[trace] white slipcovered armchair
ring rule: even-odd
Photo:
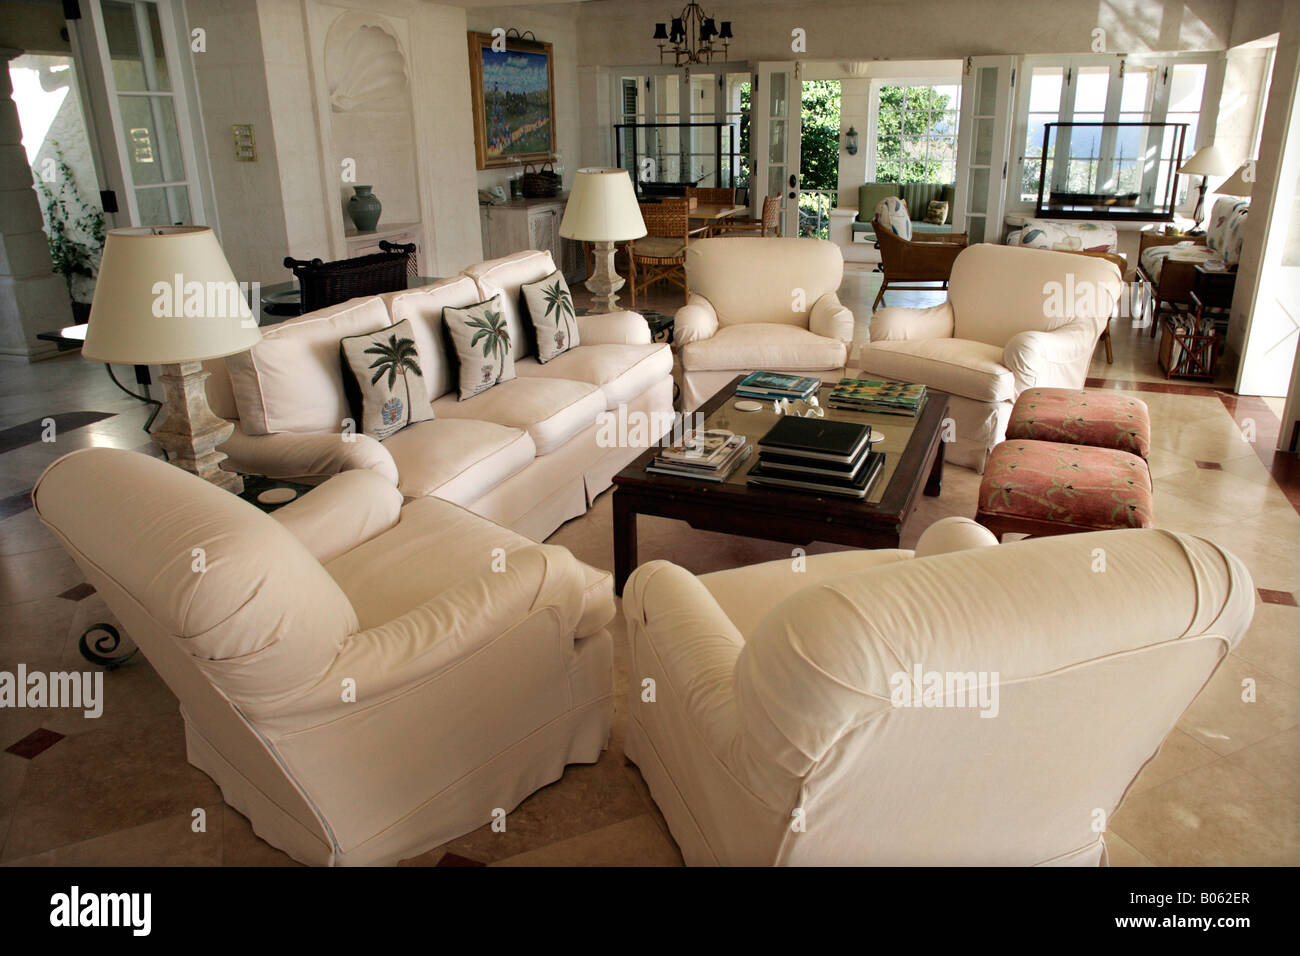
[[[563,548],[540,545],[440,498],[424,497],[402,507],[402,495],[385,476],[368,470],[345,471],[271,515],[173,466],[134,452],[97,448],[65,455],[49,467],[33,492],[35,509],[180,701],[189,761],[217,781],[227,802],[249,819],[258,835],[303,863],[383,864],[414,856],[490,821],[496,807],[509,811],[534,790],[560,777],[567,763],[595,761],[606,745],[612,713],[612,646],[606,626],[614,611],[610,574],[586,567]]]
[[[631,641],[626,754],[638,765],[688,864],[761,865],[1097,865],[1105,860],[1103,836],[1093,825],[1110,818],[1134,779],[1248,626],[1255,606],[1252,582],[1241,561],[1204,540],[1153,529],[1094,532],[996,545],[990,533],[964,518],[949,518],[926,530],[915,555],[907,550],[851,551],[807,557],[802,573],[788,560],[698,576],[663,560],[644,564],[629,578],[623,600]],[[1104,549],[1107,573],[1092,573],[1097,548]]]
[[[978,244],[961,251],[953,266],[947,302],[929,309],[886,307],[872,315],[869,343],[860,348],[857,364],[863,376],[922,383],[951,394],[950,413],[955,425],[955,439],[946,448],[946,461],[981,471],[993,446],[1003,439],[1011,408],[1020,393],[1030,387],[1082,388],[1094,349],[1124,289],[1118,267],[1104,259],[1033,248]]]
[[[680,360],[683,411],[693,411],[737,375],[762,370],[812,375],[832,380],[841,379],[854,332],[854,317],[836,296],[843,276],[843,254],[836,244],[821,239],[734,237],[702,239],[689,244],[685,265],[690,292],[687,304],[676,313],[673,338]]]

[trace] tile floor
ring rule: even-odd
[[[1277,404],[1221,396],[1212,387],[1163,392],[1150,338],[1126,321],[1114,324],[1116,362],[1108,367],[1099,349],[1091,371],[1099,386],[1132,388],[1151,408],[1156,446],[1151,455],[1159,525],[1203,535],[1231,548],[1247,563],[1261,592],[1252,627],[1146,769],[1111,822],[1108,840],[1114,865],[1300,864],[1300,528],[1300,515],[1273,475],[1294,476],[1295,469],[1242,440],[1238,420],[1249,414],[1276,429]],[[105,676],[106,712],[95,721],[68,711],[0,709],[0,863],[70,865],[120,864],[293,865],[291,860],[256,837],[244,818],[224,805],[215,784],[186,762],[177,702],[146,661],[138,658]],[[0,431],[57,413],[96,410],[112,417],[59,434],[57,442],[22,445],[0,455],[0,668],[81,669],[75,640],[104,607],[26,504],[26,495],[46,464],[71,449],[100,444],[149,451],[142,406],[116,390],[99,366],[70,354],[38,365],[0,364]],[[619,701],[610,747],[595,765],[569,767],[562,779],[533,795],[510,815],[505,834],[482,828],[406,863],[410,865],[680,864],[681,858],[635,767],[622,759],[623,626],[616,617],[614,627]],[[788,555],[772,543],[690,530],[674,521],[642,519],[641,553],[676,561],[698,573]],[[565,525],[551,539],[597,567],[612,568],[610,495],[605,494],[588,514]],[[923,500],[905,546],[930,522],[948,514],[973,514],[979,476],[956,467],[947,470],[942,497]],[[850,270],[840,296],[860,316],[868,316],[877,278]],[[671,312],[681,297],[658,292],[641,305]],[[890,303],[932,305],[940,295],[904,292]],[[1242,702],[1242,685],[1254,681],[1255,701]]]

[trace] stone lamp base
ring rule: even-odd
[[[220,469],[219,464],[228,457],[215,449],[233,433],[233,424],[215,415],[208,405],[203,384],[210,374],[203,369],[201,361],[163,365],[161,378],[165,395],[161,422],[151,431],[151,436],[166,452],[171,463],[235,494],[243,493],[243,481],[240,475]]]
[[[593,275],[586,280],[585,286],[593,295],[591,311],[595,313],[609,313],[615,311],[618,297],[615,293],[625,285],[625,280],[617,275],[614,267],[615,245],[612,241],[595,241],[594,246],[594,264]]]

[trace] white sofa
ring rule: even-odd
[[[1106,259],[1031,248],[977,244],[962,251],[954,261],[947,302],[928,309],[885,307],[873,314],[869,330],[870,340],[859,352],[857,365],[863,376],[922,383],[951,394],[950,411],[956,438],[947,445],[946,461],[981,471],[993,446],[1002,440],[1012,405],[1023,390],[1033,387],[1082,388],[1093,352],[1124,289],[1118,268]]]
[[[522,305],[520,285],[549,275],[555,268],[550,253],[527,251],[470,266],[464,273],[421,288],[353,300],[263,329],[263,341],[247,352],[206,363],[208,400],[216,414],[235,423],[235,432],[221,448],[230,458],[222,466],[242,473],[315,482],[347,469],[366,468],[387,477],[409,501],[432,495],[451,501],[541,541],[568,519],[581,515],[617,472],[645,448],[643,444],[608,447],[600,440],[603,417],[623,405],[657,427],[639,432],[653,442],[672,424],[672,353],[667,345],[652,343],[646,320],[633,311],[578,317],[581,345],[542,365],[536,360],[532,329]],[[403,319],[411,320],[435,419],[408,426],[383,442],[345,429],[350,413],[344,391],[338,344],[340,337],[376,331]],[[446,343],[441,316],[444,306],[463,307],[490,297],[502,290],[518,377],[462,402],[458,400],[455,354]]]
[[[259,836],[301,862],[312,864],[389,864],[431,849],[508,812],[534,790],[560,777],[567,763],[595,761],[607,743],[613,708],[612,643],[606,625],[615,613],[610,575],[581,564],[564,548],[540,545],[434,496],[406,504],[388,479],[367,469],[340,474],[271,515],[180,469],[136,452],[99,448],[73,452],[50,465],[33,492],[34,508],[181,702],[189,761],[216,780],[226,801],[249,819]]]
[[[836,244],[821,239],[732,237],[697,240],[688,246],[685,266],[690,290],[689,302],[676,313],[673,337],[682,376],[681,410],[691,412],[736,376],[758,370],[788,372],[834,380],[841,379],[854,332],[854,314],[840,303],[837,294],[843,275],[843,257]]]
[[[630,577],[622,597],[631,645],[626,754],[638,765],[688,864],[761,865],[1095,865],[1104,861],[1103,826],[1187,707],[1248,628],[1255,600],[1250,576],[1239,560],[1202,539],[1151,529],[1096,532],[1000,544],[967,518],[949,518],[926,530],[916,551],[852,551],[808,557],[802,574],[786,560],[698,576],[662,560],[642,565]],[[987,677],[985,701],[937,695],[922,707],[911,694],[919,671],[922,688],[932,675]],[[1091,573],[1096,549],[1105,549],[1107,573]]]

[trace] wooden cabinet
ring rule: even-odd
[[[484,259],[494,259],[529,249],[549,251],[568,282],[572,284],[585,278],[585,260],[580,242],[560,238],[559,229],[568,195],[563,194],[555,198],[514,200],[498,205],[480,205],[480,212]]]

